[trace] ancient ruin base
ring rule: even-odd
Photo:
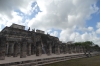
[[[0,60],[5,60],[5,56],[0,56]]]
[[[64,61],[72,59],[83,58],[87,56],[82,53],[74,53],[72,54],[66,54],[56,55],[54,54],[50,56],[45,55],[45,54],[39,57],[34,56],[36,55],[25,57],[27,58],[21,58],[17,57],[17,58],[6,57],[6,59],[5,60],[1,60],[0,62],[0,66],[39,66],[47,64],[51,64],[52,63]],[[99,54],[97,53],[92,55],[93,56],[100,55],[100,52]]]

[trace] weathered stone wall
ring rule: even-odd
[[[5,27],[1,32],[2,35],[6,37],[4,38],[8,38],[6,39],[0,39],[1,43],[0,41],[0,48],[1,46],[0,50],[1,50],[0,52],[1,56],[5,57],[5,53],[8,57],[14,56],[13,57],[21,56],[19,57],[24,58],[28,56],[36,54],[36,56],[41,56],[42,53],[43,55],[43,53],[48,55],[55,54],[59,54],[74,53],[78,53],[83,52],[83,48],[78,46],[74,46],[71,44],[62,43],[61,40],[60,42],[58,37],[51,36],[48,34],[43,34],[35,32],[35,29],[34,31],[24,30],[19,29],[11,27]],[[6,48],[8,49],[5,49]]]

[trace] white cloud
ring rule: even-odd
[[[96,31],[97,34],[100,34],[100,29],[99,27]]]
[[[88,31],[93,31],[94,30],[93,27],[88,27]]]
[[[12,11],[18,9],[24,10],[22,11],[26,13],[27,12],[28,14],[31,8],[30,6],[32,2],[33,1],[35,0],[0,0],[0,13],[3,15],[7,15],[9,17],[7,18],[12,18],[13,16],[11,14]]]
[[[100,34],[100,22],[97,22],[96,28],[97,27],[96,33],[99,34]]]
[[[50,28],[63,29],[69,28],[76,25],[80,27],[84,26],[85,22],[85,20],[89,19],[91,18],[91,14],[95,13],[98,9],[95,5],[96,1],[94,0],[89,1],[85,0],[85,1],[80,0],[82,1],[78,0],[47,0],[49,1],[43,0],[37,0],[37,3],[40,8],[40,10],[43,11],[38,14],[37,15],[35,19],[34,17],[31,21],[30,19],[28,26],[30,26],[32,28],[36,27],[37,28],[46,28],[44,29],[48,28],[46,29]],[[91,6],[92,5],[94,6]]]
[[[24,16],[17,12],[14,11],[16,10],[20,10],[25,14],[30,15],[34,9],[34,8],[31,7],[32,3],[36,0],[0,0],[0,25],[9,26],[13,23],[24,25],[26,25],[26,23],[22,21],[22,20]],[[20,15],[22,16],[19,16]]]
[[[46,30],[49,29],[53,28],[58,29],[62,30],[61,31],[59,39],[60,37],[60,41],[61,40],[64,42],[71,41],[69,40],[73,41],[71,40],[80,41],[93,40],[95,43],[95,39],[99,38],[96,35],[94,36],[93,35],[92,33],[88,33],[88,31],[94,32],[92,31],[94,31],[93,27],[90,26],[86,28],[85,26],[86,22],[86,20],[93,18],[91,17],[91,13],[92,14],[97,12],[99,8],[96,6],[96,2],[98,1],[94,0],[83,0],[85,1],[79,0],[47,0],[49,1],[45,0],[37,0],[37,3],[40,8],[40,10],[43,12],[39,12],[36,16],[36,18],[33,18],[33,19],[29,21],[28,26],[30,26],[32,28],[38,28],[42,29],[41,28]],[[80,34],[80,32],[75,32],[75,29],[76,31],[78,26],[78,30],[83,31],[83,34]],[[95,37],[97,38],[91,39],[92,38]]]
[[[90,40],[96,43],[100,43],[99,41],[100,39],[97,35],[96,33],[100,33],[100,28],[99,30],[100,26],[98,21],[97,28],[99,29],[95,32],[94,33],[94,28],[90,26],[89,27],[85,27],[86,21],[87,20],[92,18],[91,15],[92,14],[97,12],[98,11],[98,7],[96,5],[97,0],[83,0],[85,1],[81,0],[21,0],[22,1],[18,0],[0,0],[0,25],[4,25],[10,26],[13,22],[14,23],[25,25],[29,25],[27,26],[32,28],[30,29],[35,29],[33,28],[40,29],[46,31],[46,33],[50,33],[49,34],[54,36],[58,36],[59,32],[56,31],[52,32],[51,33],[52,29],[52,28],[61,30],[60,36],[59,39],[64,42],[71,41],[83,41]],[[39,7],[42,12],[39,12],[35,17],[30,20],[28,19],[24,19],[27,21],[23,22],[23,19],[24,15],[20,16],[19,17],[18,12],[14,12],[14,10],[18,9],[22,11],[23,13],[27,15],[31,15],[35,9],[35,11],[37,11],[36,8],[38,5]],[[33,9],[31,6],[33,2],[34,1],[38,2],[37,3]],[[83,31],[82,32],[82,33],[79,32]],[[1,26],[0,27],[1,29]],[[79,31],[76,31],[77,30]]]
[[[58,37],[58,33],[59,32],[55,31],[49,34],[52,36]]]
[[[99,28],[100,28],[100,22],[97,22],[97,23],[96,27]]]

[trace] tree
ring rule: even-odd
[[[91,55],[90,51],[91,52],[93,48],[91,47],[95,44],[91,41],[86,41],[84,42],[79,42],[73,43],[77,46],[82,46],[84,49],[84,53],[86,56],[88,52],[88,55]]]
[[[100,51],[100,49],[99,45],[95,44],[93,47],[94,51]]]

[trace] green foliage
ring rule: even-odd
[[[81,46],[85,48],[87,53],[87,51],[97,50],[95,51],[100,51],[100,47],[97,45],[96,45],[91,41],[87,41],[83,42],[75,42],[74,45],[77,46]]]
[[[73,43],[77,46],[79,46],[90,47],[94,45],[95,44],[91,41],[86,41],[84,42],[77,42]]]

